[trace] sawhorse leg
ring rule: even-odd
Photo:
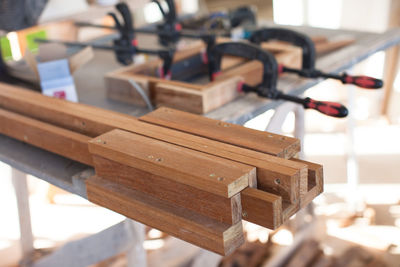
[[[34,240],[32,232],[30,211],[29,204],[29,193],[27,183],[27,179],[26,174],[16,169],[12,168],[12,180],[14,187],[17,203],[19,220],[20,232],[20,241],[22,253],[23,258],[29,258],[32,254],[34,250],[34,246],[33,244]]]

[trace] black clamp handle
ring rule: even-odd
[[[115,47],[125,48],[123,49],[116,49],[115,54],[118,61],[126,65],[132,64],[133,60],[132,56],[137,52],[136,45],[137,47],[137,42],[135,38],[135,34],[134,29],[132,16],[129,8],[126,3],[122,2],[116,5],[116,8],[119,12],[123,18],[123,22],[120,22],[115,13],[111,12],[107,13],[113,18],[117,29],[120,35],[121,36],[113,41]]]
[[[210,50],[209,59],[209,71],[210,79],[214,80],[215,76],[219,74],[221,70],[221,63],[223,55],[228,55],[241,57],[253,60],[259,60],[263,65],[263,78],[261,83],[256,86],[250,86],[246,84],[241,84],[239,89],[245,92],[256,92],[259,96],[277,100],[280,99],[297,103],[303,105],[304,108],[316,110],[326,115],[339,118],[346,117],[348,113],[347,108],[339,103],[320,101],[314,100],[310,98],[302,98],[284,93],[276,89],[278,70],[278,65],[273,55],[257,46],[252,44],[236,42],[229,42],[216,45]]]
[[[159,9],[162,14],[164,21],[164,23],[157,25],[159,40],[162,45],[166,46],[172,43],[176,43],[180,37],[180,33],[182,29],[182,25],[177,21],[177,15],[174,0],[166,0],[167,8],[168,6],[168,11],[164,10],[159,0],[152,0],[152,2],[156,3]]]

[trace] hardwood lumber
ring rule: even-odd
[[[71,159],[88,165],[92,165],[92,158],[88,150],[88,142],[91,138],[78,133],[77,133],[29,118],[15,113],[0,109],[0,133],[24,142],[35,146]]]
[[[242,226],[241,221],[232,226],[216,221],[189,210],[171,205],[165,201],[161,201],[148,195],[136,190],[130,189],[99,177],[94,176],[86,180],[88,199],[92,202],[124,215],[130,218],[160,230],[181,239],[201,247],[223,255],[228,255],[245,242],[244,241]]]
[[[167,179],[159,175],[152,174],[146,171],[135,168],[112,161],[95,155],[93,158],[97,176],[142,192],[175,205],[188,209],[218,221],[233,225],[241,220],[242,214],[240,194],[236,194],[230,198],[226,198],[203,190]]]
[[[99,108],[71,102],[60,99],[47,97],[39,93],[20,88],[2,83],[0,83],[0,107],[7,110],[36,119],[57,126],[61,127],[86,135],[94,137],[116,128],[108,123],[113,120],[114,116],[132,121],[133,117]]]
[[[172,107],[181,110],[197,114],[203,114],[215,109],[224,104],[229,102],[234,99],[240,94],[237,89],[239,84],[244,79],[240,76],[224,76],[224,79],[211,83],[208,86],[198,90],[192,88],[188,88],[183,83],[178,85],[169,83],[157,83],[154,89],[155,101],[158,106]]]
[[[291,158],[300,151],[300,142],[298,139],[270,133],[255,130],[229,123],[219,121],[204,117],[199,117],[189,113],[166,108],[160,108],[144,116],[140,117],[140,120],[169,128],[178,130],[222,142],[227,143],[284,158]]]
[[[275,229],[279,227],[282,223],[282,197],[275,195],[253,188],[247,188],[241,192],[242,205],[242,209],[243,219],[271,229]]]
[[[117,129],[109,132],[89,141],[89,151],[93,154],[112,160],[116,161],[122,164],[150,172],[152,174],[158,175],[175,181],[181,183],[225,197],[231,197],[250,185],[248,180],[255,179],[256,172],[254,167],[235,162],[182,147],[154,139]]]
[[[256,167],[259,189],[280,195],[286,200],[293,203],[299,198],[297,183],[307,179],[307,170],[305,165],[286,160],[243,148],[219,142],[205,138],[139,121],[134,117],[85,105],[48,97],[38,93],[0,83],[0,107],[13,111],[50,124],[93,137],[98,136],[113,129],[121,129],[181,146],[232,160]],[[252,187],[254,187],[253,181],[250,181]],[[277,139],[280,135],[274,135]]]

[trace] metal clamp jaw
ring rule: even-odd
[[[260,61],[263,65],[263,77],[262,82],[258,85],[254,87],[251,87],[247,85],[244,85],[243,90],[249,90],[252,88],[254,92],[261,96],[267,97],[270,91],[276,90],[277,77],[278,75],[277,71],[278,66],[276,61],[273,55],[261,49],[257,46],[252,44],[240,42],[227,42],[216,45],[210,49],[208,57],[209,57],[209,74],[210,80],[214,80],[215,76],[219,74],[221,70],[221,65],[222,57],[225,55],[235,56],[245,58],[251,60],[256,60]]]
[[[260,44],[267,41],[274,40],[278,40],[288,42],[302,49],[302,69],[314,70],[315,66],[316,54],[314,43],[307,35],[289,29],[279,28],[265,28],[253,32],[249,39],[251,43]]]

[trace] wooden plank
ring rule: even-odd
[[[253,188],[247,188],[241,192],[242,205],[242,209],[243,219],[271,229],[275,229],[279,227],[282,223],[282,197],[275,195]]]
[[[300,151],[300,142],[298,139],[270,133],[255,130],[229,123],[219,121],[204,117],[199,117],[192,114],[167,108],[160,108],[140,118],[140,120],[189,133],[226,143],[246,148],[284,158],[291,158]]]
[[[107,111],[103,109],[67,101],[61,99],[57,99],[44,96],[39,93],[2,83],[0,85],[0,107],[7,110],[36,119],[50,124],[68,129],[86,135],[94,137],[116,128],[108,123],[112,121],[114,116],[121,118],[129,118],[130,122],[135,119],[133,117],[110,111]]]
[[[117,129],[89,141],[89,151],[93,154],[142,170],[191,186],[225,197],[231,197],[245,188],[249,186],[249,179],[256,179],[256,172],[254,167],[235,162],[182,147],[154,139]]]
[[[58,126],[93,137],[100,135],[116,128],[125,130],[192,149],[215,155],[257,167],[257,173],[259,189],[280,195],[285,199],[292,203],[296,202],[299,196],[297,184],[307,179],[307,170],[305,165],[286,160],[243,148],[223,143],[178,131],[138,121],[134,117],[85,105],[52,98],[34,92],[0,83],[0,106],[24,115]],[[270,135],[278,138],[280,135]],[[255,186],[251,180],[251,186]]]
[[[169,234],[186,241],[206,249],[213,251],[222,255],[226,255],[232,252],[244,242],[242,226],[241,222],[232,226],[227,224],[221,223],[186,209],[177,207],[152,197],[139,191],[133,190],[104,179],[95,176],[90,178],[86,181],[88,198],[92,202],[124,215],[134,220],[158,229]]]
[[[39,121],[11,112],[1,109],[0,110],[0,133],[51,152],[88,165],[93,165],[92,158],[88,150],[88,142],[91,138],[81,134],[73,132]]]
[[[230,198],[226,198],[203,190],[167,179],[159,175],[152,174],[146,171],[121,164],[95,155],[93,158],[97,176],[142,192],[175,205],[188,209],[218,221],[233,225],[241,220],[242,213],[240,197],[239,193]]]

